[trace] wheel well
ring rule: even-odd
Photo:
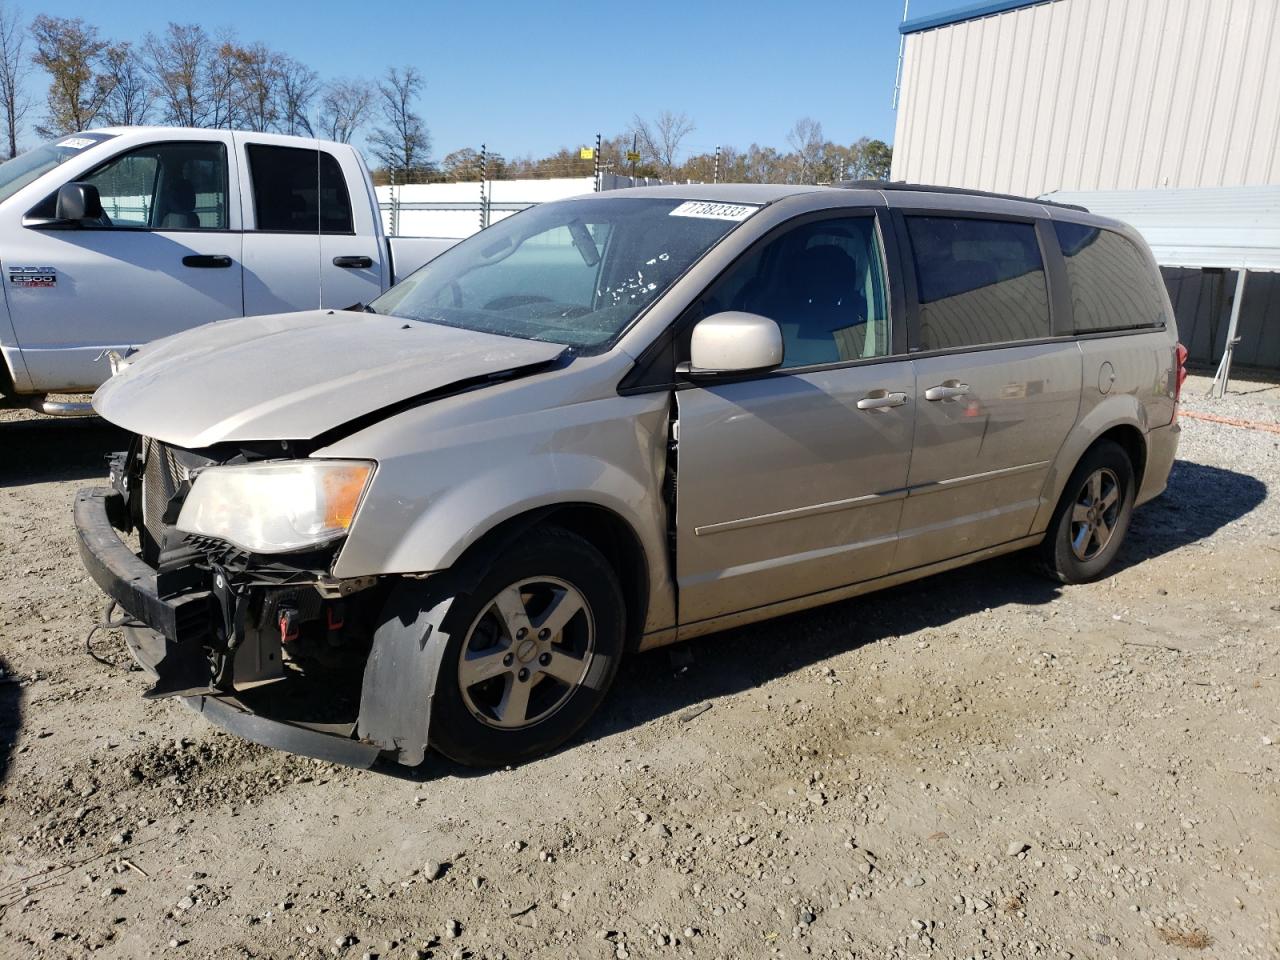
[[[1141,489],[1146,463],[1146,443],[1142,433],[1137,427],[1130,425],[1117,425],[1104,433],[1098,438],[1110,440],[1120,445],[1128,455],[1134,470],[1135,489]]]
[[[6,360],[1,354],[0,356],[0,397],[12,397],[16,396],[16,392],[13,379]]]
[[[605,556],[615,572],[622,590],[625,605],[628,649],[634,649],[642,635],[647,614],[649,587],[647,561],[639,539],[626,521],[609,509],[589,503],[570,503],[539,509],[505,520],[466,550],[467,555],[482,560],[503,548],[530,527],[540,524],[551,524],[573,533],[590,543]]]

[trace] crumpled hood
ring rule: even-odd
[[[199,448],[226,441],[304,440],[382,408],[462,381],[550,361],[565,350],[562,345],[517,339],[367,313],[321,310],[218,321],[149,344],[129,360],[128,367],[109,379],[94,395],[93,408],[107,420],[133,432],[187,448]]]

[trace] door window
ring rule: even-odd
[[[718,279],[705,298],[703,316],[732,309],[766,316],[778,323],[784,337],[784,368],[841,362],[883,356],[890,352],[890,324],[880,245],[874,217],[864,216],[810,221],[790,229],[756,247]]]
[[[226,151],[222,143],[166,143],[148,145],[115,157],[77,180],[98,187],[104,214],[100,227],[163,230],[226,230],[228,225],[228,188]],[[47,198],[31,214],[40,217],[54,217],[56,206],[56,194]]]
[[[918,350],[927,351],[1048,338],[1051,331],[1048,294],[1043,264],[1034,225],[1020,222],[929,216],[907,216],[906,222],[917,282],[920,309]]]
[[[1074,332],[1078,334],[1160,326],[1165,322],[1165,300],[1160,278],[1132,242],[1115,232],[1079,224],[1058,221],[1053,225],[1065,259],[1073,306]]]
[[[256,228],[260,231],[317,234],[350,234],[354,233],[351,205],[344,177],[337,159],[327,152],[297,148],[250,144],[247,149],[253,191]]]

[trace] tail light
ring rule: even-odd
[[[1187,349],[1182,343],[1177,343],[1175,349],[1175,366],[1174,415],[1173,420],[1177,420],[1178,407],[1182,388],[1188,374],[1186,364],[1189,354]]]

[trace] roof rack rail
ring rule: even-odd
[[[1040,204],[1087,212],[1088,208],[1080,205],[1015,195],[950,186],[918,184],[901,181],[849,180],[835,182],[833,186],[844,189],[861,189],[888,190],[951,194],[1010,200]]]

